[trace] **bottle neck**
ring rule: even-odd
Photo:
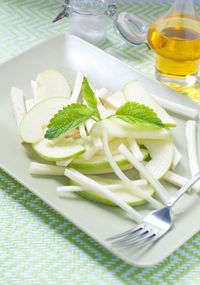
[[[194,0],[175,0],[175,1],[170,10],[171,10],[171,13],[176,14],[185,15],[196,16],[196,13],[194,4]]]

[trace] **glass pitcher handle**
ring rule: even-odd
[[[132,44],[136,44],[137,45],[142,44],[146,44],[148,45],[147,39],[147,35],[148,29],[144,22],[136,16],[132,14],[125,12],[121,12],[115,19],[115,26],[119,34],[127,41]]]

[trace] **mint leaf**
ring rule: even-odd
[[[86,77],[83,78],[82,87],[82,96],[85,100],[90,108],[96,109],[97,107],[97,101],[95,95],[93,91],[89,85],[88,81],[87,81]]]
[[[135,124],[139,125],[155,127],[164,127],[163,123],[162,122],[157,116],[157,115],[153,110],[146,106],[145,105],[134,102],[128,102],[123,105],[117,110],[115,115],[119,118],[131,124]]]
[[[63,108],[62,110],[58,111],[50,121],[48,128],[45,134],[45,138],[52,139],[56,138],[72,129],[77,127],[88,119],[93,115],[95,114],[95,110],[87,107],[86,105],[78,103],[74,103]]]
[[[100,119],[100,117],[97,107],[97,101],[95,95],[88,82],[86,77],[83,78],[82,87],[82,94],[83,100],[84,98],[87,103],[87,105],[91,108],[96,110],[96,114],[99,119]]]

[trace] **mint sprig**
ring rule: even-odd
[[[97,100],[94,93],[89,84],[86,78],[86,77],[83,78],[82,87],[82,91],[81,93],[83,98],[87,103],[87,105],[91,108],[96,110],[96,114],[99,119],[100,119],[100,117],[97,107]]]
[[[90,118],[97,119],[95,118],[101,119],[98,110],[96,97],[87,80],[85,76],[82,85],[82,96],[85,100],[88,106],[80,103],[74,103],[65,107],[57,113],[54,116],[50,121],[48,128],[45,134],[45,138],[52,139],[56,138],[79,126],[80,125]],[[145,105],[134,102],[127,102],[118,109],[114,115],[107,117],[107,118],[115,116],[115,117],[119,118],[128,123],[133,124],[160,128],[164,127],[162,122],[154,111]]]
[[[45,134],[45,138],[50,139],[50,140],[56,138],[69,131],[77,127],[90,118],[96,113],[96,110],[90,108],[83,104],[78,103],[74,103],[65,107],[57,113],[54,116],[50,121],[48,128]]]
[[[144,126],[157,127],[161,128],[165,126],[163,124],[162,122],[154,111],[145,105],[134,102],[128,102],[124,104],[116,111],[115,116],[131,124],[135,124]]]

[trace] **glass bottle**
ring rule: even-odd
[[[114,16],[116,9],[116,5],[114,4],[107,5],[104,0],[65,0],[64,5],[64,9],[56,18],[53,22],[55,22],[65,17],[69,17],[69,21],[71,33],[80,37],[96,45],[103,43],[106,38],[107,16]]]
[[[200,21],[195,10],[193,0],[175,0],[175,1],[170,10],[166,14],[155,21],[151,26],[148,32],[148,42],[150,46],[156,53],[156,75],[157,79],[175,89],[180,91],[192,86],[194,86],[197,80],[198,69],[200,54]]]

